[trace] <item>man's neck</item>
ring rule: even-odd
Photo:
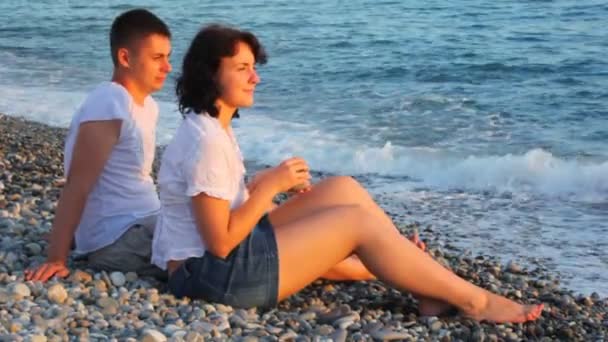
[[[143,91],[137,86],[133,80],[126,76],[116,72],[114,73],[111,80],[116,83],[122,85],[132,97],[134,102],[138,105],[143,106],[145,98],[150,94]]]

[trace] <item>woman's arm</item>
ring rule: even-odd
[[[300,158],[291,158],[265,173],[251,193],[248,199],[239,207],[231,210],[229,201],[210,196],[202,192],[192,197],[192,206],[198,230],[207,249],[217,257],[224,258],[251,232],[259,220],[267,211],[275,195],[280,192],[286,191],[294,186],[310,179],[308,168],[304,160]]]
[[[266,212],[276,193],[271,187],[267,187],[261,188],[259,186],[241,206],[231,211],[229,201],[212,197],[202,193],[192,197],[192,203],[194,215],[197,223],[197,227],[207,249],[216,256],[224,258],[250,233],[264,213]]]

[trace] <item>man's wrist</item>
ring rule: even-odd
[[[56,256],[54,255],[49,255],[47,258],[46,262],[49,263],[59,263],[65,265],[67,262],[67,257]]]

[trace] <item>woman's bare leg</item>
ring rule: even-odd
[[[344,205],[357,205],[365,208],[374,215],[384,224],[394,226],[391,219],[362,186],[352,177],[338,176],[325,179],[312,187],[311,191],[302,194],[298,194],[276,208],[269,214],[271,222],[276,226],[281,226],[308,216],[329,207]],[[345,259],[320,277],[330,280],[371,280],[375,277],[360,261]],[[450,305],[442,302],[413,293],[419,303],[419,310],[422,315],[438,315],[450,309]]]
[[[351,255],[333,267],[327,272],[320,277],[327,280],[342,281],[358,281],[375,280],[376,278],[365,266],[356,255]]]
[[[345,205],[355,205],[364,207],[369,209],[371,213],[377,215],[380,219],[392,224],[391,220],[386,214],[373,200],[361,185],[357,181],[350,177],[344,176],[338,176],[325,179],[313,186],[310,192],[299,194],[294,196],[287,201],[276,208],[269,214],[271,222],[276,226],[281,226],[305,217],[329,207]],[[333,280],[370,280],[375,278],[372,273],[367,270],[363,264],[359,262],[357,263],[358,258],[353,255],[354,259],[345,259],[343,263],[336,265],[337,269],[328,271],[328,275],[323,275],[322,278]],[[352,273],[352,277],[348,276]]]
[[[496,322],[521,322],[538,318],[543,306],[521,305],[502,297],[494,295],[462,279],[439,264],[404,237],[392,226],[383,225],[376,215],[370,215],[367,209],[356,206],[338,206],[328,208],[275,229],[279,256],[279,300],[283,299],[305,287],[352,254],[356,253],[368,269],[380,279],[402,291],[409,291],[447,302],[455,306],[465,314],[479,320],[488,320]]]
[[[369,209],[370,213],[375,215],[386,224],[392,224],[392,220],[386,214],[376,203],[366,190],[353,178],[346,176],[337,176],[325,179],[314,185],[309,192],[298,194],[294,196],[274,209],[269,215],[273,224],[282,225],[308,216],[324,208],[336,206],[350,205],[354,205]]]

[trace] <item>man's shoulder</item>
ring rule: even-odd
[[[111,82],[102,82],[95,87],[89,94],[84,104],[97,105],[102,105],[106,103],[118,104],[128,109],[130,102],[130,97],[127,91],[121,86],[115,83]]]
[[[93,120],[98,119],[102,120],[107,119],[124,119],[129,116],[131,104],[131,99],[128,93],[119,85],[112,82],[103,82],[95,87],[89,94],[78,111],[81,119],[85,119]]]

